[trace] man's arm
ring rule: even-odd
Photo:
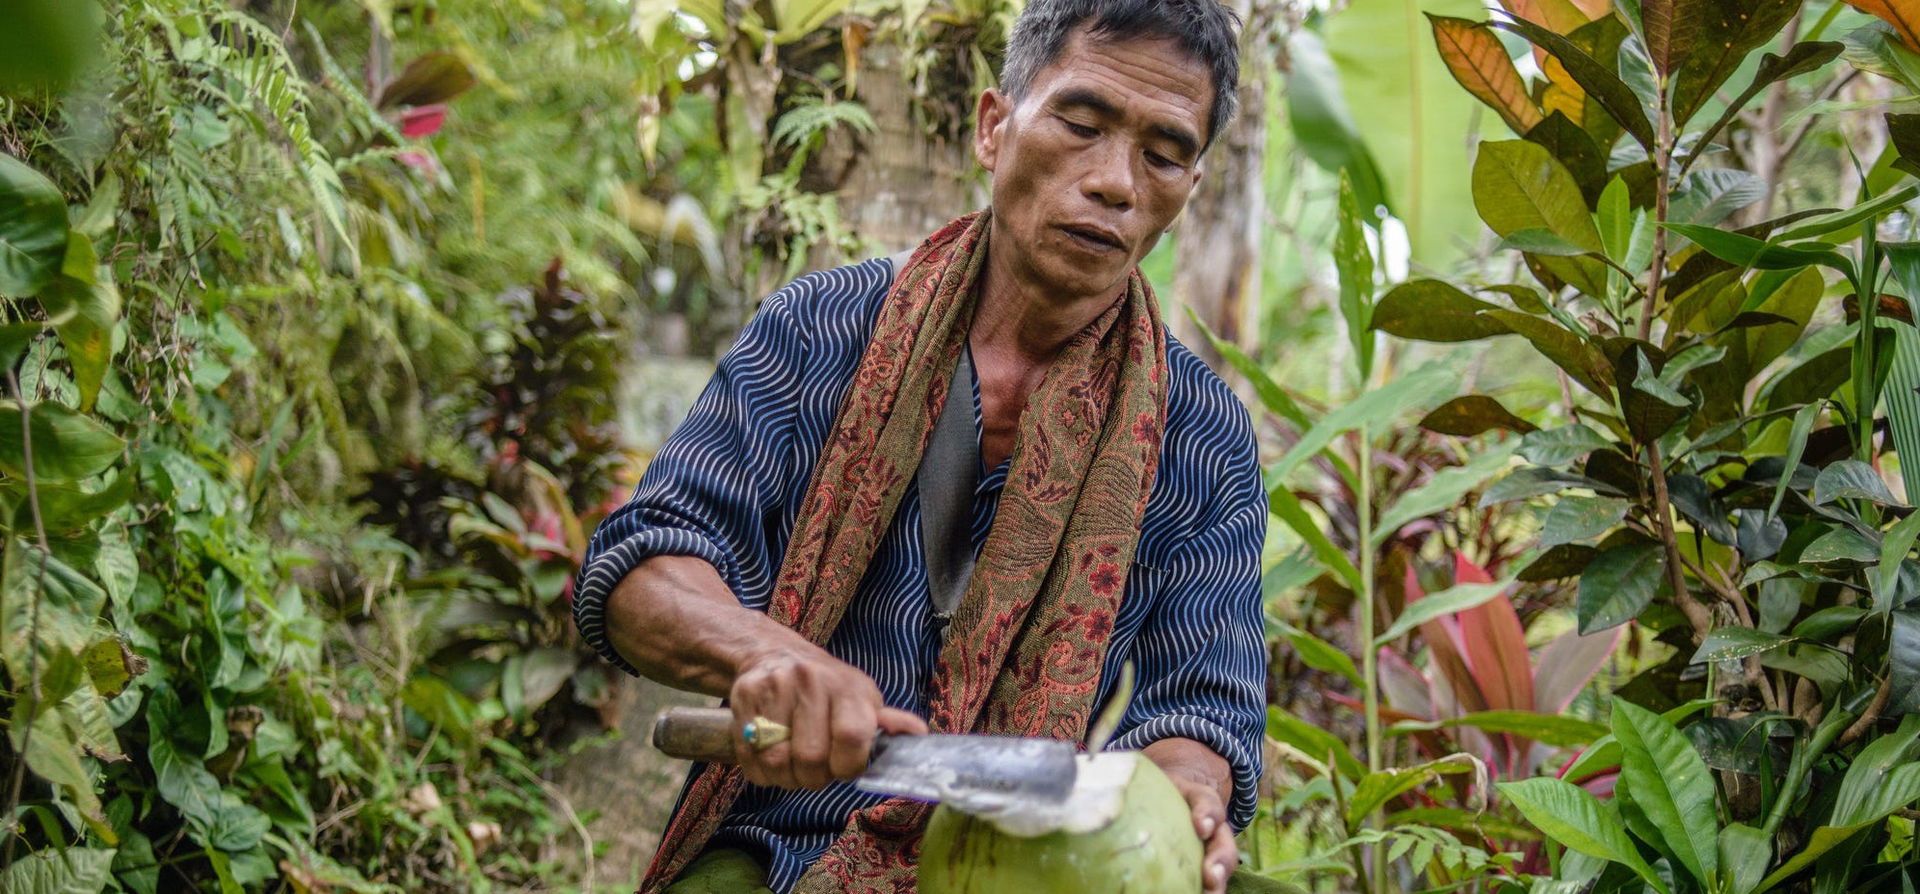
[[[905,732],[925,730],[918,717],[885,708],[871,679],[766,617],[763,610],[781,559],[780,544],[769,536],[768,513],[782,511],[786,469],[804,389],[821,373],[808,360],[819,357],[796,310],[812,299],[819,277],[807,277],[771,296],[728,352],[690,413],[650,464],[633,497],[598,527],[575,589],[574,614],[583,638],[614,664],[676,687],[728,697],[740,723],[761,716],[790,726],[792,741],[753,754],[736,742],[748,779],[762,784],[817,788],[831,777],[849,778],[862,770],[875,727]]]
[[[791,740],[756,752],[735,736],[736,756],[749,781],[763,785],[818,789],[831,779],[852,780],[865,769],[876,727],[902,733],[925,733],[925,722],[914,714],[885,706],[873,679],[758,611],[742,607],[711,564],[697,557],[662,555],[643,561],[616,586],[607,606],[608,631],[613,647],[645,676],[674,687],[727,697],[739,725],[760,716],[789,726]]]

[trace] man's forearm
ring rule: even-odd
[[[686,556],[657,556],[641,562],[612,591],[606,608],[608,636],[613,647],[646,677],[672,687],[725,697],[739,672],[757,655],[779,648],[814,648],[801,637],[759,612],[742,607],[713,566],[700,558]]]

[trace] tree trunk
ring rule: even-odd
[[[1204,162],[1205,175],[1175,226],[1175,258],[1172,294],[1163,297],[1163,309],[1173,334],[1223,375],[1219,352],[1187,313],[1187,308],[1224,341],[1240,345],[1246,339],[1261,279],[1260,238],[1265,223],[1263,217],[1266,93],[1260,65],[1249,64],[1263,55],[1266,28],[1252,0],[1234,0],[1229,4],[1245,23],[1242,38],[1242,78],[1239,92],[1240,114],[1215,141]]]
[[[860,56],[857,98],[870,113],[878,128],[875,134],[857,135],[844,128],[834,130],[813,165],[816,171],[829,172],[837,190],[841,221],[862,243],[866,256],[888,255],[914,247],[953,218],[985,206],[987,194],[969,145],[926,135],[919,126],[913,105],[914,92],[903,64],[902,49],[891,41],[866,47]],[[833,246],[816,246],[815,267],[832,266],[822,252],[833,252]]]

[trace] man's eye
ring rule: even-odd
[[[1148,162],[1156,167],[1169,170],[1183,168],[1183,164],[1156,153],[1148,152],[1147,155]]]
[[[1090,138],[1095,136],[1099,133],[1096,128],[1078,123],[1065,119],[1060,119],[1069,131],[1076,136],[1084,138]]]

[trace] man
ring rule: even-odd
[[[1080,740],[1128,661],[1140,681],[1111,747],[1143,749],[1182,789],[1205,847],[1204,887],[1223,891],[1236,858],[1232,834],[1253,816],[1265,673],[1257,583],[1266,512],[1248,416],[1228,389],[1166,331],[1137,265],[1178,215],[1199,179],[1201,155],[1232,115],[1238,70],[1232,15],[1211,0],[1031,0],[1011,33],[1002,85],[978,98],[975,155],[993,177],[990,208],[955,220],[910,254],[805,276],[770,297],[740,336],[691,413],[650,466],[633,499],[598,529],[576,591],[576,618],[584,637],[614,663],[677,687],[725,697],[742,727],[758,716],[789,726],[791,740],[758,750],[737,735],[739,767],[701,766],[689,780],[641,891],[730,890],[729,883],[779,891],[910,891],[927,805],[866,795],[846,784],[864,769],[875,730],[980,732]]]

